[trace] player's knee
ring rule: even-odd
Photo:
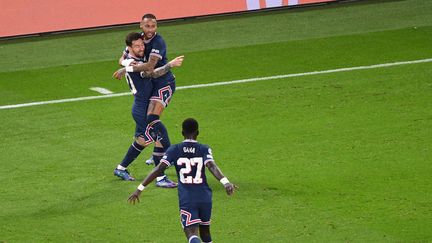
[[[144,137],[142,136],[137,136],[135,139],[138,144],[144,147],[146,147],[146,142]]]
[[[155,148],[163,148],[163,145],[159,142],[161,141],[156,141],[155,144]]]
[[[193,235],[198,235],[199,229],[198,230],[198,226],[199,225],[196,224],[192,225],[184,227],[184,231],[186,235],[188,238]]]
[[[197,226],[198,225],[190,225],[192,226],[187,226],[184,228],[184,232],[189,242],[195,243],[196,242],[201,242],[201,241],[197,235],[199,230]]]
[[[147,123],[151,126],[153,126],[155,121],[158,121],[160,117],[159,116],[159,115],[154,114],[150,114],[148,115],[147,116]]]

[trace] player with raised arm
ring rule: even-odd
[[[127,168],[136,158],[146,146],[147,146],[154,141],[149,134],[152,130],[147,130],[147,110],[152,91],[153,84],[151,81],[152,78],[157,78],[167,73],[171,68],[181,66],[184,58],[181,56],[174,59],[168,63],[148,73],[130,72],[126,73],[126,80],[132,93],[134,96],[134,102],[132,108],[132,115],[136,124],[135,135],[135,140],[129,148],[124,158],[114,171],[114,175],[118,176],[124,180],[135,180],[130,174]],[[139,33],[131,33],[127,35],[125,42],[128,48],[128,54],[126,57],[130,64],[135,65],[146,62],[144,54],[145,48],[144,43]]]
[[[167,130],[165,126],[160,119],[162,113],[171,100],[176,88],[174,75],[170,72],[167,72],[166,74],[158,78],[152,78],[153,90],[150,99],[150,103],[147,112],[147,122],[148,126],[147,130],[153,131],[150,135],[153,140],[156,144],[153,151],[153,158],[155,166],[159,164],[162,157],[166,150],[171,145]],[[140,72],[151,73],[156,68],[161,67],[167,63],[167,50],[165,42],[161,36],[156,32],[157,28],[157,22],[156,17],[152,14],[145,14],[142,18],[140,26],[143,31],[142,36],[145,46],[145,56],[149,62],[136,65],[127,66],[116,71],[113,76],[120,80],[126,72]],[[157,178],[156,184],[161,187],[175,187],[176,185],[164,175]],[[128,50],[126,50],[119,61],[122,65],[129,64],[123,60],[126,54],[127,55]]]
[[[207,167],[214,177],[222,183],[228,195],[232,195],[234,191],[237,187],[226,178],[214,161],[211,149],[207,145],[199,144],[196,140],[199,133],[198,126],[198,122],[192,118],[187,118],[182,124],[182,133],[185,139],[182,143],[171,146],[166,152],[159,165],[152,170],[138,187],[136,191],[128,198],[129,202],[134,204],[139,201],[140,195],[146,186],[154,180],[159,174],[164,172],[170,166],[174,164],[179,182],[178,191],[180,214],[181,221],[184,231],[189,243],[201,242],[200,237],[203,242],[212,242],[210,231],[210,224],[212,204],[212,191],[208,185],[204,167]],[[200,236],[198,238],[198,231]]]

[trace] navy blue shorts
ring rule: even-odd
[[[175,83],[175,79],[171,79],[173,80],[167,82],[161,81],[155,81],[157,80],[152,81],[153,86],[152,93],[150,99],[150,100],[154,100],[160,102],[165,106],[163,107],[167,107],[175,91],[176,86]]]
[[[183,228],[186,227],[197,224],[202,225],[210,225],[211,217],[212,203],[197,203],[191,206],[181,206],[180,209],[180,220]]]

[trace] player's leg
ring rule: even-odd
[[[156,180],[156,186],[164,188],[175,188],[179,185],[177,183],[169,179],[167,175],[162,173],[162,174],[159,175]],[[155,146],[153,151],[153,155],[154,165],[157,166],[158,166],[162,158],[166,151],[166,149],[160,146],[156,145]]]
[[[161,142],[156,141],[154,144],[153,154],[146,160],[146,164],[149,165],[154,164],[155,162],[154,157],[156,157],[156,160],[160,162],[160,159],[164,156],[162,155],[163,156],[153,155],[155,154],[159,154],[159,149],[156,149],[156,147],[159,148],[163,148],[161,144],[159,143]]]
[[[148,109],[147,116],[148,130],[151,131],[150,134],[157,143],[154,148],[153,153],[153,160],[156,167],[159,164],[160,160],[165,152],[171,144],[166,127],[160,119],[160,117],[165,108],[171,100],[173,93],[175,89],[175,83],[174,81],[165,86],[158,87],[154,87],[154,91],[150,99],[150,103]],[[170,180],[164,175],[160,175],[157,179],[156,184],[158,187],[171,188],[177,187],[177,183]],[[161,146],[157,145],[160,144]]]
[[[147,125],[145,121],[146,121],[146,107],[140,107],[146,104],[140,105],[134,103],[132,110],[132,115],[135,121],[136,125],[135,140],[129,148],[120,164],[116,168],[114,171],[114,174],[124,180],[131,180],[131,181],[135,180],[130,174],[127,168],[139,155],[146,146],[152,142],[152,139],[148,136],[145,135],[145,130]]]
[[[147,121],[154,131],[153,139],[158,142],[161,146],[155,145],[153,152],[153,158],[154,164],[156,167],[159,163],[165,152],[169,147],[171,145],[167,130],[163,124],[159,119],[159,116],[154,114],[147,115],[148,120]],[[164,188],[173,188],[177,187],[177,183],[170,180],[165,174],[162,174],[157,177],[156,182],[156,186]],[[156,101],[151,101],[150,103],[152,107],[159,107],[148,111],[160,114],[164,110],[161,108],[162,104]]]
[[[167,130],[165,126],[160,119],[161,115],[164,110],[168,105],[175,91],[175,80],[171,81],[161,86],[158,82],[153,86],[153,90],[152,95],[150,98],[150,103],[148,107],[147,114],[147,123],[152,129],[153,134],[151,134],[155,141],[159,141],[166,150],[171,145],[169,139]]]
[[[187,238],[189,243],[201,243],[201,241],[199,237],[198,236],[198,227],[197,225],[194,225],[186,227],[185,226],[184,230],[186,237]]]
[[[127,180],[134,181],[135,179],[126,168],[135,160],[145,147],[141,141],[144,138],[140,137],[137,137],[136,139],[129,148],[123,159],[119,165],[118,164],[115,170],[114,169],[114,174],[124,180]]]
[[[211,235],[210,232],[210,225],[200,225],[199,228],[200,238],[201,238],[203,243],[211,243],[212,241]]]
[[[164,155],[166,150],[163,148],[161,144],[157,142],[154,147],[152,157],[153,155],[153,161],[156,167],[160,162],[160,161]]]
[[[165,108],[166,103],[163,102],[157,99],[154,99],[150,101],[149,108],[147,114],[147,123],[150,128],[151,126],[151,132],[152,130],[151,136],[163,146],[161,147],[167,148],[171,145],[167,130],[165,126],[161,120],[160,121],[160,117],[162,113]]]
[[[148,159],[146,160],[146,164],[149,165],[154,164],[156,168],[166,151],[159,142],[156,142],[153,151],[152,156]],[[177,183],[174,182],[169,179],[166,175],[162,173],[157,177],[156,184],[159,187],[169,188],[173,188],[177,187]]]
[[[199,222],[200,224],[201,220],[199,217],[198,208],[194,207],[184,207],[182,206],[180,210],[180,218],[183,229],[187,239],[189,243],[196,243],[201,242],[200,238],[198,237],[199,231]]]
[[[201,222],[199,226],[200,237],[203,243],[208,243],[212,242],[210,231],[211,214],[212,208],[212,203],[203,203],[199,205],[199,217],[201,218]]]

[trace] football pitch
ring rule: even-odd
[[[423,0],[385,0],[333,4],[326,6],[190,20],[160,24],[158,32],[166,39],[170,58],[184,54],[185,60],[181,68],[174,70],[178,89],[162,117],[173,144],[182,141],[181,123],[185,118],[194,117],[201,123],[199,141],[212,147],[216,162],[228,178],[240,187],[231,198],[226,195],[222,186],[207,172],[213,192],[212,237],[217,242],[432,242],[432,2]],[[0,242],[186,242],[179,220],[177,190],[161,189],[151,185],[142,193],[140,205],[129,205],[126,200],[140,182],[123,182],[113,175],[113,170],[123,157],[132,140],[134,125],[130,112],[133,99],[125,82],[112,79],[127,33],[139,30],[137,26],[0,42]],[[131,173],[141,181],[153,167],[144,164],[153,149],[147,148],[130,167]],[[115,95],[105,95],[92,91],[91,87],[101,87],[112,91]],[[176,178],[173,168],[166,171],[171,178]]]

